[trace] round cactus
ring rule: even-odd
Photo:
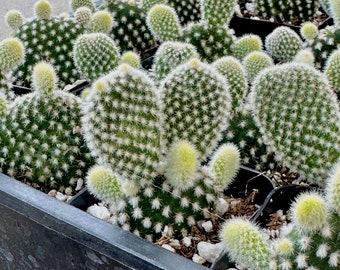
[[[259,270],[267,269],[269,264],[270,256],[270,250],[266,242],[264,235],[260,233],[260,231],[257,226],[247,220],[240,218],[232,218],[223,224],[221,235],[226,250],[228,254],[233,260],[249,267],[252,269]]]
[[[246,34],[235,41],[231,48],[233,56],[242,61],[244,57],[250,53],[254,51],[260,51],[262,48],[262,42],[261,38],[257,35],[251,34]]]
[[[168,148],[175,140],[186,140],[192,143],[196,147],[199,154],[199,159],[205,158],[216,146],[227,126],[231,110],[231,98],[227,81],[209,65],[203,63],[196,59],[191,59],[190,61],[175,68],[162,82],[161,88],[163,109],[166,121],[164,125],[165,133],[165,143]]]
[[[114,173],[109,169],[102,166],[93,166],[89,171],[86,178],[86,185],[90,193],[96,197],[101,200],[108,201],[114,201],[118,198],[122,197],[121,184]]]
[[[39,94],[51,94],[56,89],[57,77],[54,69],[52,65],[47,63],[41,62],[43,63],[39,63],[34,67],[33,72],[33,86],[36,92],[37,91],[41,93]]]
[[[156,46],[157,43],[150,31],[147,25],[146,20],[146,13],[142,7],[140,6],[138,1],[130,0],[106,0],[104,3],[104,8],[110,12],[114,22],[114,24],[109,34],[109,35],[115,42],[122,52],[130,50],[140,53],[144,52]]]
[[[308,41],[312,40],[317,37],[319,31],[317,27],[314,23],[310,22],[306,22],[301,26],[300,33],[303,38]]]
[[[137,54],[131,51],[127,51],[122,55],[121,60],[120,62],[123,63],[129,64],[131,66],[135,68],[139,68],[140,66],[140,56]]]
[[[324,72],[326,76],[330,83],[331,87],[332,87],[334,92],[339,93],[340,93],[340,78],[339,74],[340,62],[340,50],[336,50],[330,55],[326,63]]]
[[[340,156],[340,119],[339,106],[336,97],[324,75],[309,65],[297,63],[291,63],[268,68],[262,71],[256,78],[253,83],[250,95],[251,105],[256,123],[259,127],[265,143],[272,147],[276,159],[284,165],[297,172],[309,182],[313,183],[317,182],[321,186],[325,185],[324,181],[334,164]]]
[[[145,182],[152,181],[156,174],[158,164],[161,152],[160,147],[160,131],[159,106],[154,84],[143,72],[126,64],[121,64],[118,68],[98,80],[85,100],[83,123],[86,139],[90,148],[100,164],[104,165],[110,168],[124,179],[131,181],[140,181]]]
[[[42,89],[46,86],[48,87],[55,85],[55,81],[46,81],[55,79],[54,70],[48,65],[43,63],[34,69],[34,85],[38,87],[33,93],[22,96],[18,98],[8,107],[4,118],[1,118],[1,127],[0,144],[3,145],[0,155],[2,171],[15,178],[25,178],[30,181],[35,182],[42,186],[55,188],[62,185],[75,184],[79,178],[83,177],[84,169],[91,163],[91,159],[83,138],[80,117],[81,112],[80,107],[81,102],[79,98],[66,92],[55,89]]]
[[[155,37],[162,42],[167,41],[173,41],[177,39],[180,34],[181,28],[177,15],[174,9],[169,6],[161,4],[153,6],[148,13],[147,18],[147,22],[148,26]]]
[[[297,33],[292,30],[288,27],[284,26],[281,26],[276,28],[266,37],[265,42],[265,47],[268,53],[274,58],[281,62],[288,62],[293,60],[298,51],[302,49],[302,42],[300,38]]]
[[[262,70],[266,68],[274,65],[274,63],[271,57],[266,53],[262,51],[255,51],[250,53],[244,58],[243,63],[244,67],[246,71],[249,82],[252,82],[259,73]]]
[[[219,59],[212,63],[212,65],[219,73],[223,75],[228,82],[231,95],[232,95],[232,102],[233,110],[236,110],[244,100],[244,99],[248,92],[248,85],[245,71],[241,63],[235,58],[231,56],[226,56]]]
[[[7,25],[15,31],[17,31],[21,26],[24,22],[24,20],[23,16],[21,12],[17,10],[9,10],[6,14],[5,18]]]
[[[214,26],[219,26],[228,25],[231,19],[234,12],[234,7],[236,6],[237,2],[236,0],[231,0],[227,1],[221,0],[203,0],[205,1],[201,1],[201,13],[203,16],[203,18],[209,25]]]
[[[177,42],[167,41],[169,42],[163,42],[158,49],[155,55],[155,59],[153,67],[156,77],[156,79],[161,80],[165,78],[175,67],[188,61],[192,58],[198,58],[198,54],[195,47],[192,45],[187,43]]]
[[[120,59],[120,55],[118,49],[113,40],[106,35],[102,33],[91,33],[89,34],[84,34],[78,37],[78,38],[75,42],[73,50],[74,62],[76,66],[86,79],[93,81],[101,76],[101,75],[109,73],[112,70],[118,65]]]

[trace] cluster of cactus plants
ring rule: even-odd
[[[326,181],[327,183],[324,195],[316,191],[312,191],[300,194],[295,200],[292,206],[292,222],[282,229],[281,236],[277,239],[268,241],[261,230],[256,225],[249,221],[238,219],[232,219],[226,222],[223,226],[221,237],[225,242],[226,250],[233,259],[252,269],[270,269],[274,270],[295,269],[339,269],[340,265],[340,247],[339,243],[340,221],[339,200],[340,196],[339,192],[340,180],[339,173],[340,169],[340,165],[338,162],[334,167],[334,169]]]
[[[275,162],[288,167],[299,174],[308,183],[314,183],[326,188],[326,194],[310,193],[299,197],[293,206],[293,229],[269,246],[259,228],[242,218],[233,219],[226,222],[221,233],[232,259],[246,264],[254,269],[289,269],[315,267],[322,269],[338,269],[340,262],[339,243],[330,240],[339,237],[339,166],[332,170],[340,155],[340,110],[335,93],[339,93],[338,9],[335,1],[329,1],[329,11],[335,21],[335,26],[319,31],[313,23],[304,23],[299,34],[285,26],[276,28],[263,42],[258,35],[250,34],[236,38],[229,26],[236,4],[236,0],[228,1],[201,0],[199,5],[194,0],[184,9],[182,1],[147,1],[105,0],[102,10],[97,10],[91,1],[70,1],[74,16],[51,16],[51,5],[45,0],[39,0],[35,6],[35,18],[26,21],[19,11],[11,10],[6,16],[7,23],[13,30],[14,37],[0,43],[1,96],[0,101],[0,170],[18,179],[24,178],[46,187],[73,184],[86,176],[88,190],[100,199],[111,203],[114,222],[125,229],[150,239],[160,236],[166,225],[176,233],[185,233],[209,212],[237,173],[240,162],[258,169],[274,168]],[[300,21],[306,21],[319,5],[311,0],[301,9],[302,3],[287,2],[287,9],[294,5],[295,13],[269,6],[283,1],[257,1],[257,7],[264,16],[270,10],[272,16],[287,20],[296,15]],[[81,99],[58,88],[57,82],[62,86],[83,77],[94,84]],[[142,70],[139,53],[157,45],[156,39],[161,43],[154,58],[154,64],[150,74]],[[15,99],[9,91],[10,71],[15,68],[14,75],[18,84],[32,87],[33,93]],[[326,64],[323,72],[316,69]],[[331,171],[333,175],[325,182]]]

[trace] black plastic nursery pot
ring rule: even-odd
[[[197,270],[206,268],[187,259],[164,249],[106,222],[92,216],[83,211],[49,196],[10,177],[0,173],[0,269],[5,270],[38,269],[66,269],[70,270],[93,269],[115,269],[119,270],[132,269],[144,270],[153,269],[193,269]]]
[[[274,182],[269,178],[260,172],[247,167],[241,166],[241,167],[233,183],[228,187],[224,193],[227,196],[238,198],[245,198],[256,190],[256,196],[254,196],[254,203],[258,205],[262,205],[265,200],[270,192],[274,190],[275,186]],[[85,187],[84,189],[75,196],[74,196],[70,202],[70,204],[80,209],[85,210],[90,206],[98,202],[87,190]],[[224,270],[228,267],[234,266],[234,263],[224,256],[224,260],[219,262],[224,264],[220,265],[217,269],[215,263],[212,268],[217,270],[218,269]],[[185,266],[181,266],[177,269],[190,269],[183,267]],[[171,269],[170,267],[165,269]],[[189,268],[192,269],[197,269],[195,268]]]
[[[268,194],[260,208],[249,219],[264,229],[270,220],[272,214],[276,213],[277,211],[282,210],[285,214],[290,208],[292,203],[296,198],[301,193],[314,190],[318,190],[318,186],[296,185],[291,185],[283,186],[275,188]],[[214,263],[211,268],[215,270],[224,270],[228,267],[234,267],[235,265],[230,259],[227,253],[223,253]]]

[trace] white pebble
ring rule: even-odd
[[[179,240],[175,239],[173,239],[169,244],[171,247],[176,248],[180,248],[180,244]]]
[[[77,186],[76,184],[75,190],[78,191],[82,189],[83,187],[84,180],[80,178],[77,180]]]
[[[48,194],[49,196],[54,197],[56,196],[57,192],[55,189],[53,189],[49,191]]]
[[[228,202],[224,199],[223,198],[219,198],[216,203],[216,212],[220,215],[221,215],[225,214],[228,210],[229,206]]]
[[[87,210],[88,213],[94,216],[103,220],[108,220],[110,217],[110,213],[106,207],[97,205],[92,205],[94,206],[90,206]]]
[[[255,5],[252,3],[246,3],[245,6],[246,10],[248,10],[250,12],[255,12]]]
[[[213,225],[211,221],[210,220],[205,222],[204,223],[203,221],[202,226],[206,232],[211,232],[213,229]]]
[[[162,247],[172,252],[175,252],[175,249],[168,244],[163,244]]]
[[[202,257],[196,254],[194,254],[192,258],[193,262],[200,264],[202,264],[206,262],[206,260]]]
[[[66,201],[67,199],[67,195],[62,194],[64,193],[58,192],[57,193],[55,197],[57,200],[62,201]]]
[[[224,244],[221,242],[216,244],[212,244],[207,242],[201,241],[203,242],[199,242],[197,246],[198,254],[209,262],[211,263],[215,261],[218,258],[224,247]]]
[[[182,240],[183,245],[187,246],[185,247],[190,247],[192,244],[191,238],[189,237],[184,237]]]

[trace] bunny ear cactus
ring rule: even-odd
[[[339,76],[340,60],[340,50],[336,50],[330,55],[326,63],[324,72],[334,92],[338,93],[336,94],[340,93],[340,80]]]
[[[227,81],[217,72],[210,66],[201,62],[197,59],[191,59],[190,61],[177,67],[162,81],[161,89],[164,117],[168,120],[164,123],[165,139],[165,143],[168,148],[175,140],[186,140],[192,143],[198,150],[200,159],[206,158],[211,151],[216,147],[218,142],[221,138],[222,133],[227,127],[231,111],[231,97]]]
[[[230,92],[232,96],[232,102],[233,110],[237,109],[243,101],[248,92],[248,84],[245,71],[241,63],[235,58],[231,56],[227,56],[219,59],[212,63],[212,65],[227,81],[229,85]]]
[[[139,53],[144,52],[156,46],[157,44],[148,27],[146,23],[146,13],[138,1],[132,0],[106,0],[104,4],[104,8],[111,13],[114,23],[109,35],[121,49],[122,53],[123,52],[130,50],[134,51]]]
[[[6,13],[5,18],[5,20],[7,24],[13,31],[17,31],[22,25],[24,23],[24,19],[22,14],[20,11],[16,10],[10,10]]]
[[[92,33],[80,35],[76,40],[73,48],[74,62],[76,66],[79,71],[84,77],[90,81],[93,81],[100,77],[101,75],[106,74],[113,70],[118,65],[120,58],[120,54],[118,49],[113,40],[105,34],[101,33]]]
[[[234,11],[234,7],[236,6],[237,2],[236,0],[229,0],[225,1],[215,0],[201,0],[201,13],[203,16],[203,18],[209,25],[214,26],[219,26],[228,25],[233,15]]]
[[[161,80],[165,78],[175,67],[188,61],[192,58],[198,58],[198,54],[195,47],[191,44],[179,42],[173,42],[169,41],[167,42],[163,42],[158,49],[155,55],[155,59],[153,67],[157,80]]]
[[[89,147],[92,151],[100,164],[108,166],[125,179],[137,182],[145,182],[152,181],[156,174],[156,169],[158,165],[161,151],[160,133],[161,131],[159,102],[157,96],[155,87],[152,81],[141,71],[126,64],[121,64],[112,72],[98,80],[84,102],[84,110],[83,124],[86,137]]]
[[[95,12],[95,5],[94,5],[92,0],[71,0],[70,2],[70,6],[73,12],[76,12],[77,9],[82,7],[86,7],[89,8],[92,13]]]
[[[264,234],[260,232],[259,228],[251,222],[243,218],[231,218],[230,220],[226,221],[222,228],[221,235],[222,240],[225,245],[225,249],[229,256],[236,262],[255,270],[259,270],[268,269],[270,258],[271,253],[266,241]]]
[[[87,32],[92,33],[98,33],[96,32],[105,33],[109,33],[113,25],[113,20],[109,12],[102,10],[100,11],[98,11],[93,14],[90,19],[87,26]]]
[[[152,7],[149,12],[147,16],[147,22],[148,26],[155,37],[162,42],[167,41],[172,41],[177,39],[180,34],[181,30],[180,23],[175,10],[167,5],[159,4]]]
[[[272,150],[264,143],[262,136],[259,129],[255,123],[249,104],[248,99],[243,103],[241,103],[239,107],[234,111],[229,123],[228,129],[223,133],[223,138],[221,142],[225,143],[230,142],[234,143],[238,148],[241,154],[241,162],[245,165],[254,168],[258,170],[262,170],[274,167],[274,162]]]
[[[20,40],[16,38],[7,38],[0,42],[0,91],[3,96],[9,101],[13,100],[15,98],[14,94],[11,90],[11,84],[14,79],[12,76],[12,70],[21,63],[24,59],[25,55],[25,51],[24,46]]]
[[[232,53],[237,59],[242,60],[245,56],[254,51],[259,51],[261,50],[263,45],[260,37],[256,35],[250,34],[248,34],[243,36],[236,40],[232,46]]]
[[[71,84],[80,78],[80,75],[75,67],[73,62],[72,51],[73,45],[78,35],[82,34],[84,30],[84,26],[79,24],[75,19],[70,17],[66,18],[49,16],[49,3],[45,0],[41,0],[35,4],[35,8],[36,17],[23,23],[15,33],[15,37],[21,40],[25,47],[26,51],[25,61],[13,72],[16,79],[16,84],[30,88],[32,81],[32,72],[34,65],[41,61],[47,61],[52,62],[56,70],[59,80],[62,88],[67,84]]]
[[[274,58],[281,62],[288,62],[293,60],[298,51],[302,49],[302,41],[298,35],[298,34],[288,27],[284,26],[281,26],[276,28],[266,37],[265,42],[265,47],[268,53]]]
[[[309,65],[296,63],[291,63],[268,68],[264,70],[258,75],[253,83],[250,95],[250,100],[255,120],[264,138],[264,142],[272,148],[276,159],[284,165],[297,172],[309,182],[324,186],[324,179],[329,174],[330,170],[340,155],[340,119],[339,106],[336,97],[324,75]]]
[[[275,0],[255,0],[256,13],[261,16],[268,18],[272,18],[280,22],[290,22],[292,21],[300,23],[310,21],[319,7],[319,3],[318,0],[305,0],[297,1],[289,0],[285,1]]]
[[[131,51],[127,51],[122,55],[121,60],[120,62],[123,63],[129,64],[131,66],[138,69],[141,65],[141,63],[140,56],[137,54]]]
[[[252,82],[261,70],[274,65],[274,63],[271,57],[266,53],[262,51],[255,51],[250,53],[245,57],[243,61],[243,65],[246,71],[249,82]]]
[[[277,240],[272,244],[273,248],[272,264],[278,267],[274,269],[287,269],[288,265],[292,269],[339,269],[340,265],[340,246],[337,240],[340,236],[340,218],[339,213],[332,212],[332,205],[328,204],[324,197],[315,192],[302,194],[298,197],[292,206],[293,218],[293,222],[291,228]],[[288,243],[290,248],[286,248]]]
[[[49,63],[39,63],[34,67],[33,74],[35,91],[31,93],[17,98],[8,108],[4,116],[1,120],[0,144],[3,146],[1,152],[1,170],[14,178],[25,178],[42,186],[58,188],[63,185],[75,184],[79,178],[83,177],[83,170],[92,162],[89,153],[82,135],[82,130],[80,122],[81,102],[79,98],[71,94],[56,89],[56,75],[54,70]]]
[[[201,167],[195,147],[186,141],[177,141],[172,144],[166,156],[164,167],[164,175],[159,175],[154,179],[150,179],[150,183],[142,185],[140,181],[134,182],[117,177],[108,168],[96,168],[90,171],[87,181],[87,185],[96,196],[113,202],[111,209],[114,213],[113,221],[124,229],[151,240],[160,236],[163,229],[167,226],[173,235],[186,234],[191,227],[198,224],[210,210],[215,200],[222,195],[223,187],[216,185],[230,182],[232,177],[238,169],[237,165],[239,160],[233,158],[236,150],[230,147],[217,152],[213,167]],[[117,196],[117,179],[120,186],[121,197]],[[229,163],[224,159],[230,157]],[[218,181],[214,176],[218,175]]]

